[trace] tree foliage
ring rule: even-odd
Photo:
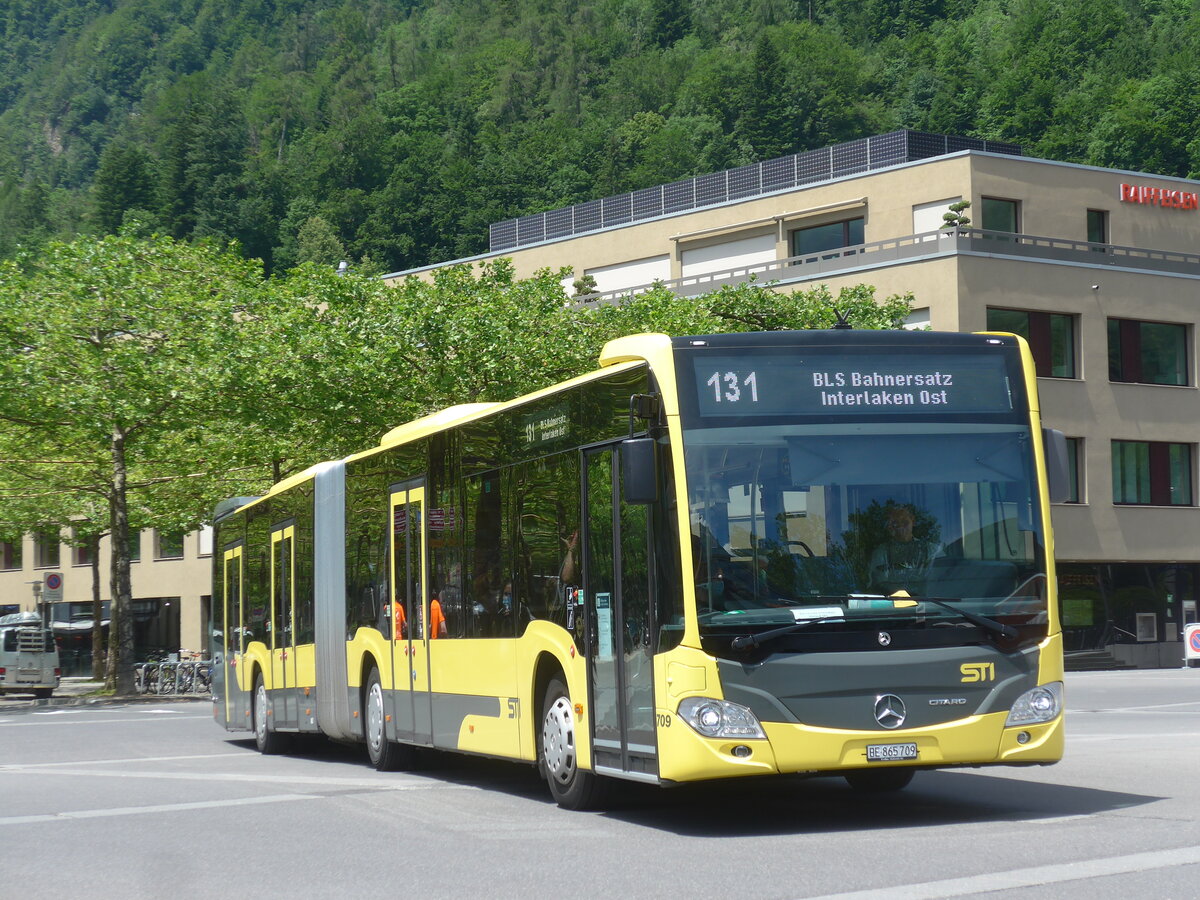
[[[644,330],[683,334],[832,326],[840,313],[862,328],[900,327],[912,298],[898,295],[877,302],[869,285],[845,289],[835,298],[823,287],[783,295],[752,281],[696,298],[680,298],[660,286],[617,305],[580,305],[569,302],[563,284],[569,273],[544,271],[529,279],[515,279],[510,261],[453,266],[391,288],[375,277],[308,263],[273,278],[229,248],[155,235],[140,238],[127,228],[117,235],[47,245],[0,263],[0,381],[23,389],[0,393],[0,537],[46,527],[68,527],[74,541],[111,537],[112,635],[109,675],[118,693],[132,690],[133,647],[129,539],[140,527],[185,531],[205,522],[214,504],[223,497],[265,491],[272,482],[320,461],[363,449],[399,423],[466,400],[506,400],[592,369],[606,340]]]
[[[128,543],[130,530],[152,523],[167,528],[196,527],[206,514],[197,501],[236,473],[239,448],[230,419],[219,414],[236,372],[227,355],[242,322],[253,313],[263,277],[258,265],[204,243],[183,244],[161,236],[142,241],[126,234],[46,245],[37,253],[25,252],[0,265],[0,381],[22,389],[0,393],[0,412],[10,495],[65,497],[65,503],[53,506],[60,523],[82,521],[85,531],[108,531],[113,546],[111,594],[116,635],[113,658],[115,687],[128,693],[132,682],[132,630]]]
[[[473,255],[485,249],[488,223],[903,126],[1013,141],[1034,155],[1184,176],[1200,174],[1200,147],[1194,136],[1200,43],[1200,11],[1194,3],[1076,0],[593,0],[582,2],[435,3],[428,0],[309,0],[202,0],[180,5],[157,0],[10,2],[0,15],[0,257],[52,237],[114,232],[128,209],[138,209],[174,237],[236,239],[245,253],[283,271],[301,261],[299,232],[314,216],[325,222],[349,259],[370,258],[391,271]]]

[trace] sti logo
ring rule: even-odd
[[[994,663],[965,663],[960,666],[960,671],[962,675],[961,682],[964,683],[990,682],[995,680],[995,670]]]

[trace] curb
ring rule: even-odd
[[[168,694],[160,695],[136,694],[123,696],[82,694],[76,695],[54,696],[43,699],[5,699],[0,696],[0,709],[48,708],[129,704],[158,703],[164,702],[175,703],[212,702],[212,694]]]

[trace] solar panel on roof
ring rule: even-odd
[[[695,191],[695,206],[700,207],[724,202],[728,198],[727,191],[727,172],[719,172],[697,177]]]
[[[604,227],[629,223],[632,218],[631,194],[625,194],[602,199],[602,219]]]
[[[696,179],[689,179],[685,181],[675,182],[664,186],[663,191],[664,201],[664,213],[672,213],[696,207],[695,194]]]
[[[761,165],[762,191],[767,192],[791,188],[795,183],[795,170],[796,158],[794,154],[785,157],[764,161]]]
[[[632,219],[639,220],[654,217],[662,214],[663,208],[663,189],[661,186],[634,191],[632,195]]]
[[[762,190],[760,174],[761,170],[760,164],[754,164],[741,167],[728,171],[728,190],[730,199],[740,199],[761,194]]]
[[[967,149],[1022,156],[1021,148],[1015,144],[905,130],[901,130],[698,177],[493,224],[489,228],[489,246],[496,251],[585,232],[750,197]]]

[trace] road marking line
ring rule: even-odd
[[[122,764],[166,761],[240,757],[245,758],[256,758],[244,752],[225,752],[227,753],[178,755],[170,756],[126,758],[110,759],[77,760],[47,763],[10,764],[0,765],[0,771],[7,769],[19,769],[24,770],[59,767]]]
[[[152,720],[144,717],[120,719],[105,719],[83,720],[76,719],[66,720],[56,720],[16,721],[17,720],[0,721],[0,727],[30,727],[34,726],[43,727],[51,725],[65,725],[74,726],[81,725],[160,722],[164,724],[189,719],[206,719],[211,721],[211,715],[201,715],[197,716],[183,716],[166,720]]]
[[[1032,824],[1039,825],[1056,824],[1093,818],[1092,814],[1075,814],[1055,817],[1041,818],[1029,818],[1019,820],[1020,824]]]
[[[1200,731],[1179,731],[1173,732],[1147,733],[1143,732],[1133,733],[1116,733],[1072,734],[1069,739],[1073,743],[1079,742],[1121,740],[1151,740],[1158,741],[1179,738],[1195,739],[1200,737]]]
[[[204,801],[150,806],[70,811],[52,814],[4,817],[0,817],[0,826],[52,822],[68,819],[84,819],[183,811],[284,802],[319,799],[319,795],[293,794],[283,794],[251,798],[244,798],[216,801]]]
[[[107,778],[247,783],[254,784],[290,784],[320,788],[338,787],[359,788],[377,791],[397,791],[464,788],[468,787],[437,781],[400,780],[407,776],[371,778],[271,775],[256,773],[233,773],[141,772],[135,771],[117,772],[88,769],[38,769],[34,771],[32,767],[6,766],[0,768],[0,775],[76,776],[91,778]]]
[[[1190,846],[1177,849],[1144,852],[1115,857],[1088,860],[907,885],[895,885],[884,888],[826,895],[809,900],[935,900],[979,893],[987,893],[1159,869],[1184,865],[1200,864],[1200,847]]]

